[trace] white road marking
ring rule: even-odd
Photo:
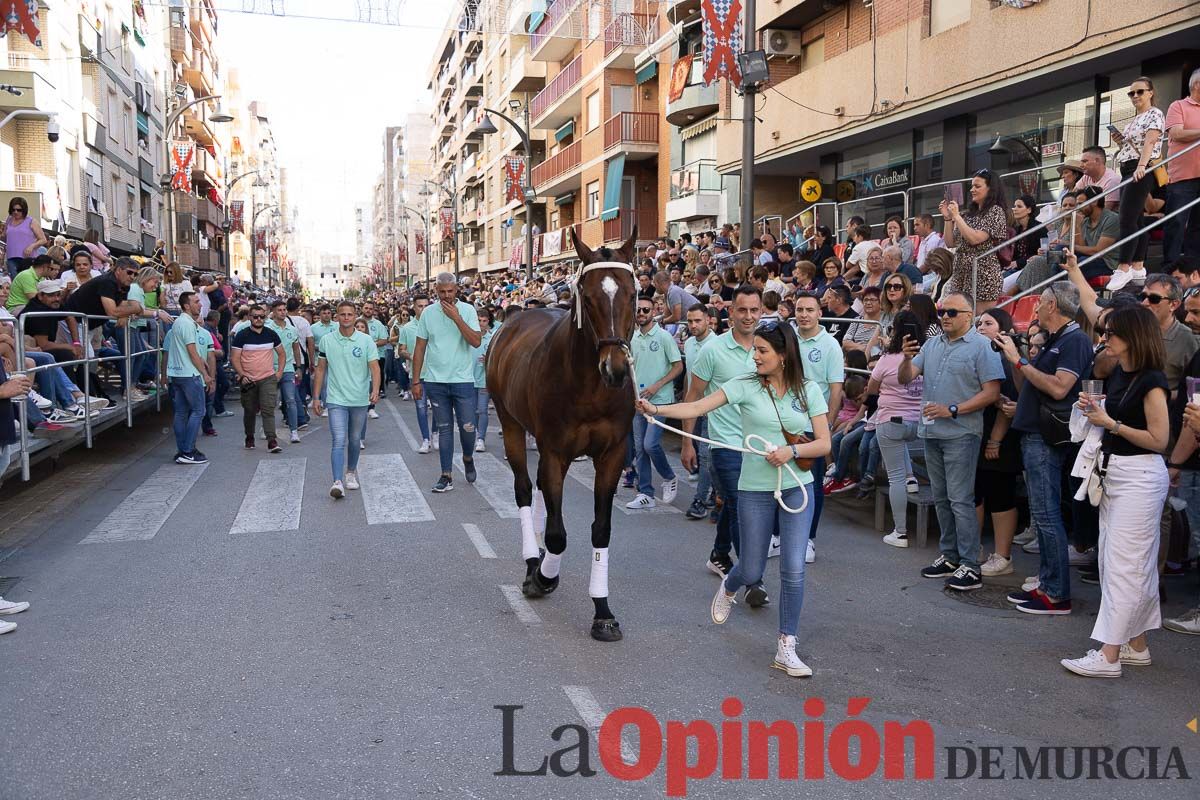
[[[186,495],[204,472],[208,465],[181,465],[170,463],[160,467],[130,494],[82,540],[80,544],[90,544],[148,540],[153,539]]]
[[[522,594],[520,587],[512,585],[498,585],[501,591],[519,620],[526,625],[541,625],[540,618]]]
[[[289,458],[285,459],[265,459],[259,462],[229,533],[272,532],[299,530],[300,523],[306,464],[307,458]]]
[[[404,420],[400,410],[394,405],[392,400],[388,399],[384,404],[395,420],[402,434],[414,452],[419,449],[419,443],[414,436]]]
[[[504,519],[518,519],[519,515],[513,491],[513,479],[511,469],[487,451],[473,454],[477,473],[477,480],[474,486],[499,516]],[[459,472],[465,474],[461,456],[456,454],[454,463]]]
[[[477,525],[470,523],[463,523],[463,528],[478,552],[481,558],[490,559],[496,559],[497,555],[486,539],[484,535]]]
[[[310,423],[310,427],[305,430],[299,431],[299,437],[303,439],[314,432],[325,429],[323,425]]]
[[[361,455],[358,464],[358,473],[368,525],[435,521],[435,517],[400,453]]]
[[[598,732],[606,716],[594,695],[587,687],[564,685],[563,690],[585,724],[594,733]],[[622,758],[626,764],[633,764],[637,762],[639,756],[632,746],[625,741],[625,737],[621,739],[621,752]]]
[[[586,460],[572,463],[568,471],[569,477],[573,478],[584,486],[590,491],[594,491],[595,471],[594,465],[590,458]],[[664,514],[681,513],[675,506],[662,502],[661,497],[657,498],[655,508],[634,510],[625,508],[626,501],[618,494],[614,499],[614,507],[626,515]],[[681,492],[691,485],[678,476],[683,473],[677,473]],[[661,494],[661,483],[656,490]]]

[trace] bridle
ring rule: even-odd
[[[621,262],[597,262],[582,267],[574,279],[575,311],[577,329],[583,329],[583,318],[581,282],[584,276],[590,271],[602,269],[616,269],[626,271],[632,276],[636,275],[632,266]],[[614,336],[606,337],[597,337],[596,342],[598,348],[609,346],[619,347],[628,352],[630,347],[627,339],[616,335],[615,325],[612,325]]]

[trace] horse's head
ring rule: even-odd
[[[633,333],[637,286],[632,269],[637,233],[636,226],[627,241],[616,251],[603,247],[593,251],[582,242],[572,226],[570,235],[583,267],[574,290],[576,297],[574,312],[577,316],[576,325],[589,327],[594,337],[598,354],[598,367],[605,384],[614,388],[622,386],[629,371],[626,349]],[[602,264],[613,264],[613,268],[605,268]]]

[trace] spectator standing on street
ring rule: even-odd
[[[905,333],[920,346],[926,341],[926,332],[911,311],[901,311],[895,321],[895,333],[889,338],[886,352],[880,357],[872,371],[866,394],[879,394],[876,415],[876,436],[888,481],[888,495],[894,521],[894,530],[882,538],[885,544],[901,548],[909,547],[907,531],[907,494],[920,490],[915,478],[911,476],[911,462],[908,445],[917,440],[924,378],[918,377],[905,384],[898,382],[898,370],[905,357],[902,351],[903,337]]]
[[[1137,114],[1126,125],[1121,135],[1112,137],[1121,145],[1114,159],[1119,164],[1121,181],[1132,178],[1132,182],[1122,188],[1119,206],[1120,239],[1124,242],[1119,249],[1117,269],[1107,287],[1111,291],[1118,291],[1130,282],[1147,278],[1144,263],[1150,235],[1146,232],[1129,241],[1124,241],[1139,227],[1147,198],[1157,184],[1149,162],[1157,160],[1161,155],[1165,118],[1162,111],[1153,105],[1155,94],[1152,81],[1144,76],[1133,81],[1127,93]]]
[[[207,464],[208,458],[194,447],[207,406],[206,393],[215,387],[215,377],[210,375],[199,345],[199,327],[196,320],[199,314],[199,299],[195,293],[186,293],[180,298],[182,314],[175,322],[167,339],[168,356],[167,371],[174,410],[174,430],[177,447],[175,462],[181,464]]]
[[[968,591],[980,588],[980,533],[975,513],[974,480],[983,430],[983,409],[998,400],[1004,373],[999,357],[991,348],[989,341],[974,329],[971,297],[963,292],[947,292],[938,311],[944,333],[921,345],[907,336],[902,348],[905,356],[898,370],[898,381],[905,385],[921,374],[925,378],[922,393],[922,421],[918,432],[924,444],[926,460],[941,536],[939,557],[920,573],[928,579],[946,578],[946,588]]]
[[[255,305],[250,308],[249,324],[234,335],[231,345],[231,363],[238,378],[243,414],[246,449],[253,449],[255,445],[256,416],[261,416],[269,452],[278,453],[282,450],[277,441],[275,412],[278,402],[278,388],[286,361],[286,353],[279,335],[273,330],[266,327],[267,311],[264,306]]]
[[[376,344],[377,350],[380,354],[380,365],[383,377],[383,382],[380,387],[379,398],[386,398],[386,365],[388,345],[388,333],[386,325],[377,317],[376,305],[372,302],[363,302],[362,316],[367,322],[369,334]],[[373,402],[368,410],[368,418],[377,419],[379,415]]]
[[[321,337],[314,383],[313,413],[322,415],[322,395],[327,399],[331,442],[331,464],[334,481],[329,492],[334,499],[341,499],[347,490],[360,489],[357,468],[361,447],[360,439],[366,425],[368,405],[377,400],[382,377],[378,349],[372,336],[355,329],[357,310],[353,303],[344,300],[337,307],[338,329]]]
[[[301,301],[299,297],[290,297],[287,301],[287,318],[297,333],[301,358],[295,361],[297,379],[298,407],[298,430],[306,430],[309,425],[308,405],[311,397],[311,372],[315,367],[315,342],[310,321],[300,313]]]
[[[1169,142],[1168,157],[1200,142],[1200,68],[1190,74],[1187,96],[1170,104],[1165,119],[1165,126]],[[1163,212],[1168,215],[1200,197],[1200,146],[1176,158],[1167,164],[1170,180],[1167,189],[1167,202]],[[1164,266],[1173,265],[1181,256],[1186,255],[1193,259],[1200,259],[1200,207],[1193,206],[1189,212],[1177,215],[1164,223],[1165,232],[1163,258]]]
[[[717,336],[713,329],[717,321],[715,311],[701,305],[691,308],[687,314],[687,324],[690,335],[684,342],[683,358],[686,371],[686,379],[689,384],[694,379],[691,370],[697,363],[701,349]],[[692,502],[685,513],[688,518],[694,520],[703,519],[709,515],[712,487],[710,457],[710,446],[703,442],[697,442],[696,449],[698,466],[696,482],[696,491]],[[694,421],[693,433],[698,436],[708,438],[707,417],[701,416]]]
[[[489,421],[489,409],[490,397],[486,384],[486,360],[487,348],[496,330],[492,323],[493,310],[486,306],[477,310],[481,334],[481,341],[479,346],[471,349],[474,363],[474,384],[476,391],[476,441],[475,452],[485,452],[485,439]]]
[[[282,343],[284,352],[284,362],[282,366],[282,373],[278,382],[278,391],[283,400],[285,415],[290,432],[290,443],[299,443],[299,395],[297,383],[296,366],[301,357],[299,334],[294,326],[289,323],[286,312],[286,301],[277,299],[271,306],[271,315],[266,324],[279,338]]]

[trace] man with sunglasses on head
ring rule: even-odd
[[[1175,277],[1160,273],[1147,275],[1142,291],[1137,296],[1142,305],[1148,307],[1158,322],[1163,336],[1166,355],[1165,372],[1171,397],[1179,388],[1185,371],[1194,354],[1200,349],[1200,342],[1187,325],[1177,319],[1176,313],[1183,299],[1182,287]]]
[[[897,380],[904,385],[923,374],[922,414],[917,433],[924,443],[926,462],[941,535],[939,557],[920,572],[923,578],[946,579],[945,587],[963,592],[982,588],[980,568],[980,533],[975,511],[974,480],[983,431],[983,410],[1000,398],[1000,387],[1005,375],[1000,359],[988,339],[974,329],[973,300],[963,292],[947,291],[937,309],[943,334],[928,339],[922,347],[906,335],[903,346],[904,358],[898,370]]]

